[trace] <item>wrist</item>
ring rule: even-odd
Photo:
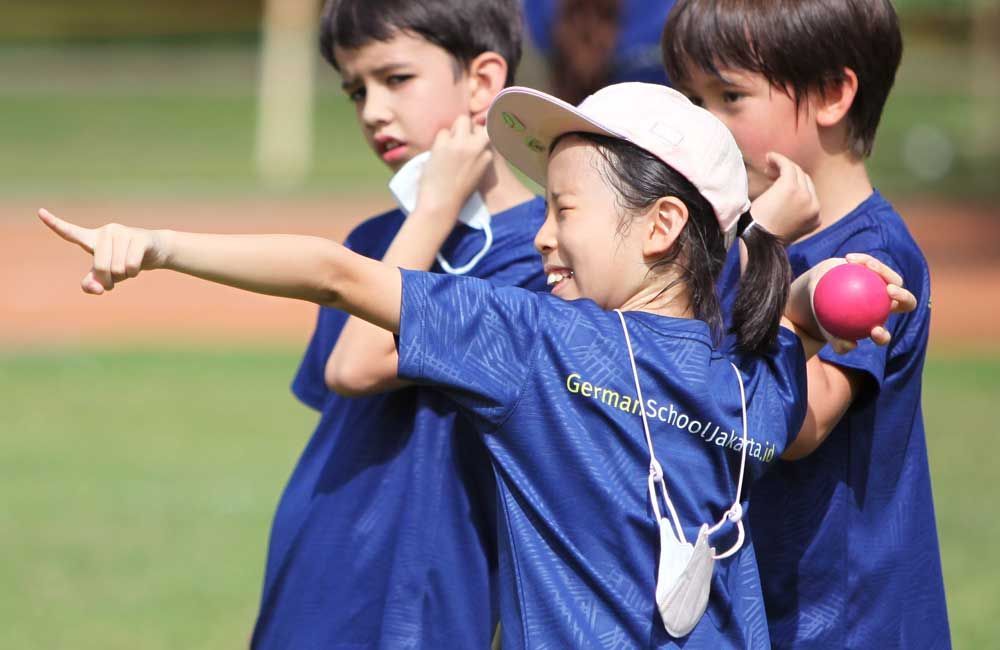
[[[408,219],[419,222],[428,227],[442,229],[449,233],[456,223],[463,204],[456,199],[441,198],[433,201],[419,201],[413,212],[409,215]]]
[[[161,229],[151,231],[152,249],[156,253],[150,256],[148,269],[169,269],[173,270],[174,256],[174,249],[176,241],[176,233],[170,230]]]
[[[814,267],[793,281],[790,287],[789,297],[785,311],[785,317],[790,321],[802,332],[815,339],[822,340],[823,336],[816,321],[812,305],[812,297],[818,277],[821,273],[817,274],[818,269]]]

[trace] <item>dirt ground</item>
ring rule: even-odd
[[[86,345],[233,344],[304,344],[310,332],[316,308],[311,305],[235,291],[173,274],[153,273],[99,298],[82,294],[78,283],[88,268],[87,258],[53,236],[33,217],[37,205],[9,202],[0,206],[0,236],[5,252],[0,261],[0,351]],[[930,262],[933,291],[932,352],[1000,351],[994,319],[1000,315],[1000,212],[984,206],[960,205],[936,201],[909,201],[898,206]],[[47,207],[60,215],[88,226],[115,220],[141,225],[215,232],[283,232],[313,234],[341,240],[358,220],[386,208],[387,201],[374,199],[342,200],[316,200],[190,201],[57,201]]]

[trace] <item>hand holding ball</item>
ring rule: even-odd
[[[845,340],[855,341],[869,337],[873,328],[884,324],[890,312],[892,302],[887,290],[887,284],[880,275],[861,264],[847,263],[834,267],[823,275],[816,285],[813,297],[813,308],[818,323],[832,335]]]

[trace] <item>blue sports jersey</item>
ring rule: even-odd
[[[930,323],[930,288],[927,264],[899,215],[877,191],[846,216],[824,230],[788,248],[793,273],[798,276],[823,259],[858,252],[870,254],[896,270],[919,302],[915,312],[892,315],[886,325],[893,337],[889,346],[880,348],[867,339],[849,354],[837,355],[828,346],[819,353],[822,360],[866,376],[865,387],[823,444],[807,458],[794,462],[781,462],[755,487],[752,523],[774,646],[785,648],[853,648],[938,649],[950,647],[949,633],[921,407],[921,380]],[[735,265],[729,261],[730,280]]]
[[[362,398],[344,398],[327,390],[323,368],[348,316],[341,311],[321,307],[316,328],[293,385],[293,391],[305,403],[323,414],[286,487],[273,520],[261,605],[252,644],[255,649],[488,648],[496,620],[495,485],[484,448],[446,397],[432,390],[414,387]],[[492,217],[493,245],[471,273],[495,282],[541,289],[545,284],[540,260],[532,241],[544,218],[544,201],[538,198]],[[401,211],[393,211],[363,223],[349,235],[346,246],[369,257],[381,258],[404,221]],[[484,233],[459,224],[444,245],[441,253],[454,265],[470,260],[483,246]]]
[[[619,317],[587,300],[567,302],[549,295],[494,285],[478,280],[404,271],[399,354],[399,376],[442,388],[473,419],[492,457],[499,499],[500,605],[504,649],[675,647],[660,621],[654,598],[660,537],[646,490],[649,460],[639,408],[646,407],[657,456],[664,468],[668,489],[688,538],[694,540],[701,522],[715,523],[733,503],[742,447],[740,390],[728,360],[714,349],[708,326],[701,321],[634,312],[626,314],[646,405],[639,405]],[[740,358],[748,398],[748,483],[760,475],[801,427],[805,394],[804,356],[797,337],[783,328],[771,356]],[[717,561],[707,614],[677,648],[768,648],[769,643],[754,551],[749,541],[731,558]],[[731,546],[736,534],[732,527],[711,540],[720,551]]]
[[[616,40],[610,72],[609,84],[632,81],[664,84],[668,83],[661,56],[660,39],[669,11],[674,4],[673,0],[624,0],[621,7],[618,36]],[[546,55],[551,51],[553,24],[557,18],[558,0],[524,0],[525,19],[534,44]]]

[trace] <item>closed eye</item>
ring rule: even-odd
[[[410,74],[394,74],[386,78],[386,83],[389,87],[393,87],[398,86],[413,78],[414,75]]]

